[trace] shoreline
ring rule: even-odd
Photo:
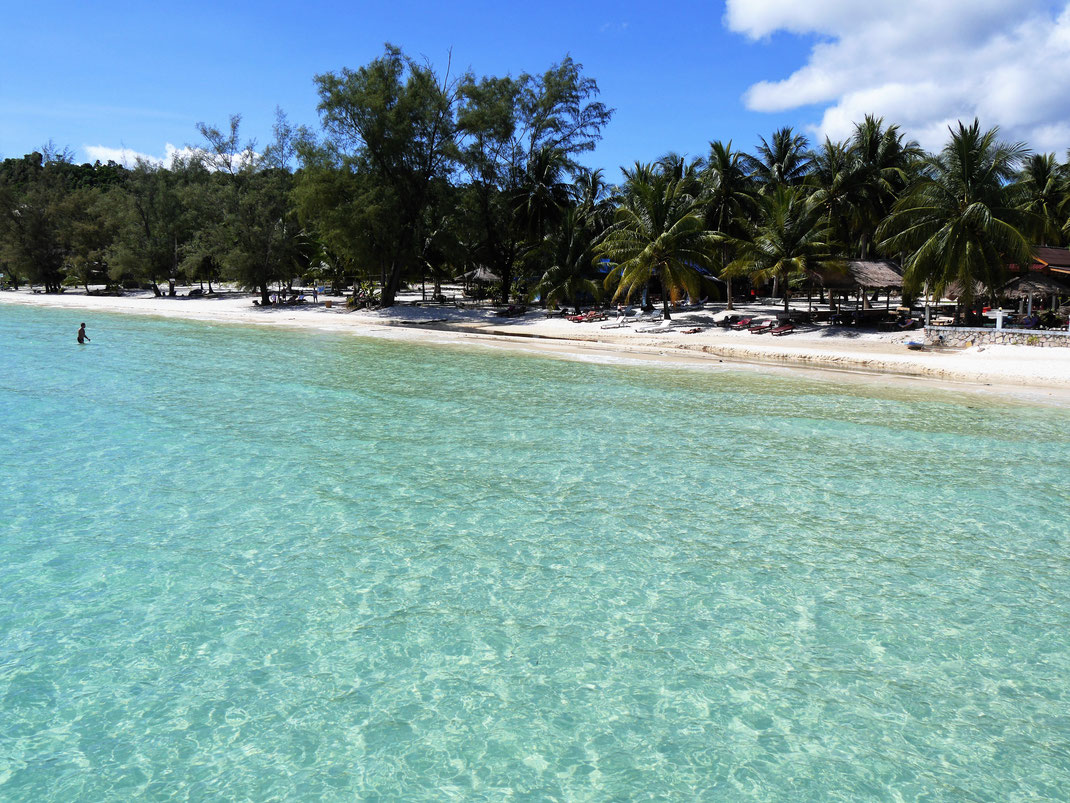
[[[910,351],[904,344],[918,333],[881,333],[814,327],[798,331],[784,338],[722,330],[713,323],[725,314],[723,307],[674,314],[673,320],[637,333],[633,327],[601,329],[603,323],[575,323],[557,318],[546,319],[542,310],[532,310],[520,318],[499,318],[490,309],[427,305],[350,312],[342,305],[327,309],[323,303],[265,309],[252,305],[252,295],[234,292],[196,298],[167,298],[140,291],[122,296],[88,296],[83,291],[49,295],[20,290],[0,292],[0,303],[108,313],[135,314],[213,322],[276,326],[441,343],[477,343],[564,358],[617,360],[708,367],[772,368],[848,376],[876,381],[923,380],[953,389],[991,392],[1070,406],[1070,349],[1023,346],[988,346],[946,351]],[[739,306],[735,312],[774,316],[779,306]],[[702,327],[701,333],[685,334],[690,327]]]

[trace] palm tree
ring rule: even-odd
[[[1070,172],[1067,165],[1059,165],[1054,154],[1032,154],[1024,163],[1016,188],[1022,208],[1036,216],[1037,229],[1033,232],[1035,242],[1055,246],[1065,245],[1065,232],[1063,228],[1067,221],[1067,215],[1070,208]]]
[[[625,170],[624,198],[615,215],[615,221],[597,248],[598,254],[609,259],[613,266],[605,281],[606,288],[617,286],[613,299],[630,299],[635,290],[643,290],[654,277],[660,281],[663,293],[663,313],[666,320],[670,318],[669,301],[677,299],[683,290],[694,297],[698,297],[701,280],[699,269],[711,267],[714,257],[715,239],[703,220],[704,204],[695,191],[698,184],[694,164],[679,170],[638,163],[632,171]]]
[[[589,219],[581,209],[570,209],[565,212],[559,234],[554,240],[553,263],[544,273],[531,294],[540,295],[547,307],[564,299],[577,306],[579,298],[584,295],[590,295],[597,299],[601,296],[602,284],[593,277],[593,264],[596,259],[594,247],[595,235],[587,224]]]
[[[866,180],[868,176],[846,142],[835,142],[826,137],[824,145],[814,156],[811,171],[807,178],[808,183],[813,189],[811,203],[822,209],[830,238],[840,252],[847,252],[852,234],[856,229],[870,187]]]
[[[710,153],[702,173],[704,188],[705,218],[708,229],[730,237],[743,235],[739,221],[748,216],[755,207],[756,187],[745,167],[746,155],[732,149],[732,142],[715,141],[710,143]],[[727,309],[733,309],[732,277],[724,274],[724,268],[731,262],[732,252],[727,240],[723,240],[718,250],[719,262],[718,268],[726,282]]]
[[[1036,215],[1016,207],[1009,183],[1015,176],[1017,166],[1030,154],[1023,143],[1010,144],[997,140],[998,128],[982,132],[977,119],[968,127],[960,122],[940,154],[925,159],[922,176],[895,206],[893,212],[878,228],[882,251],[904,253],[904,285],[915,292],[926,285],[939,296],[953,283],[961,288],[960,301],[970,306],[977,281],[993,293],[1005,278],[1005,266],[1010,263],[1029,264],[1033,252],[1026,233],[1036,226]]]
[[[546,147],[533,153],[524,173],[519,187],[513,196],[513,207],[518,223],[532,241],[541,239],[548,229],[561,219],[564,210],[570,203],[570,186],[563,178],[568,165],[566,154],[558,149]]]
[[[775,131],[770,142],[761,137],[761,144],[757,149],[757,157],[747,155],[743,157],[745,165],[753,175],[764,191],[770,191],[780,186],[797,186],[803,182],[810,168],[812,155],[808,149],[809,143],[805,136],[794,133],[790,126]]]
[[[600,168],[593,170],[579,168],[573,182],[572,189],[573,202],[584,217],[587,227],[596,232],[601,232],[608,228],[612,220],[614,205],[604,178],[604,171]]]
[[[914,140],[907,141],[897,125],[884,126],[884,119],[867,114],[862,123],[857,123],[849,145],[849,152],[861,176],[863,191],[855,211],[855,237],[858,243],[857,256],[862,259],[869,257],[877,226],[890,212],[895,202],[916,177],[918,167],[924,153]]]
[[[749,276],[757,287],[775,279],[783,287],[784,309],[788,310],[792,286],[808,280],[812,272],[825,268],[838,268],[840,263],[829,247],[827,222],[821,206],[807,201],[802,188],[781,186],[771,193],[760,197],[758,220],[743,222],[744,236],[729,239],[739,256],[725,269],[730,275]]]

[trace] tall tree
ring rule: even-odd
[[[861,209],[867,193],[866,174],[861,168],[846,142],[836,142],[826,137],[824,146],[814,154],[807,182],[812,190],[811,202],[822,209],[830,245],[842,253],[849,251],[852,235],[857,228]]]
[[[328,145],[344,168],[362,176],[364,185],[383,211],[383,219],[395,223],[391,231],[382,231],[382,241],[375,249],[385,271],[381,304],[391,306],[404,275],[417,269],[433,186],[451,173],[455,153],[453,116],[456,94],[448,72],[441,80],[430,65],[416,63],[395,46],[387,45],[385,54],[362,68],[318,75],[315,79],[320,99],[318,106]]]
[[[36,152],[19,159],[6,159],[0,167],[0,261],[6,265],[8,272],[30,282],[43,284],[47,293],[60,292],[69,246],[68,206],[66,202],[69,155],[46,148],[50,156]]]
[[[703,201],[695,190],[699,186],[695,166],[689,166],[680,173],[664,166],[636,165],[635,170],[625,171],[624,200],[616,210],[614,223],[597,248],[597,253],[611,261],[611,270],[605,281],[606,288],[615,288],[614,299],[630,299],[636,291],[642,291],[653,278],[661,283],[664,319],[670,319],[669,303],[685,292],[698,298],[701,281],[700,268],[711,268],[715,261],[716,237],[705,225]]]
[[[115,212],[115,204],[118,194],[94,187],[78,187],[66,197],[69,245],[65,268],[67,283],[76,282],[82,284],[89,293],[89,283],[109,283],[108,252],[115,238],[119,219]]]
[[[156,164],[139,159],[127,176],[123,189],[122,202],[117,210],[120,217],[118,233],[110,252],[110,276],[116,280],[127,278],[147,279],[159,296],[159,282],[165,280],[169,282],[169,295],[174,296],[183,247],[191,235],[183,202],[180,196],[178,171],[172,171]]]
[[[716,252],[718,258],[716,269],[718,273],[726,282],[727,309],[733,309],[732,276],[723,271],[735,257],[731,238],[738,238],[743,234],[742,223],[755,209],[756,186],[746,168],[746,155],[732,148],[732,142],[715,141],[710,143],[710,150],[702,175],[704,185],[705,217],[707,228],[723,236]]]
[[[269,287],[272,282],[288,282],[305,271],[311,249],[298,220],[291,198],[293,176],[284,165],[285,157],[279,155],[289,153],[291,132],[281,119],[275,128],[275,140],[261,153],[257,152],[255,142],[240,143],[240,115],[231,118],[228,132],[202,123],[198,126],[206,144],[204,152],[210,167],[215,170],[211,180],[221,194],[223,217],[210,229],[207,253],[223,266],[226,275],[243,287],[259,291],[262,303],[269,302]]]
[[[1070,213],[1070,171],[1067,166],[1059,164],[1053,153],[1031,155],[1025,160],[1015,189],[1019,205],[1034,216],[1035,224],[1030,234],[1037,244],[1061,246],[1066,244],[1066,232],[1064,226]]]
[[[596,299],[601,297],[602,285],[595,277],[594,263],[596,259],[595,233],[590,227],[591,220],[582,208],[566,209],[559,232],[552,240],[553,248],[550,265],[532,292],[540,295],[546,306],[566,300],[577,306],[580,298],[586,295]]]
[[[466,210],[475,227],[471,239],[471,260],[486,264],[503,279],[503,289],[508,294],[518,262],[555,213],[554,209],[562,200],[561,173],[579,171],[575,156],[593,149],[613,111],[597,100],[597,82],[582,75],[582,66],[568,57],[540,76],[476,78],[468,75],[460,87],[461,100],[458,112],[461,164],[470,183],[466,193]]]
[[[896,124],[885,127],[883,118],[866,115],[863,121],[857,124],[849,144],[849,154],[860,176],[862,193],[855,199],[853,229],[853,238],[858,250],[850,248],[860,260],[870,258],[877,226],[889,213],[897,200],[916,177],[924,154],[915,141],[907,140]]]
[[[784,127],[774,132],[769,142],[762,136],[755,156],[744,156],[746,166],[764,192],[770,192],[781,186],[796,186],[803,183],[811,167],[812,157],[806,137],[793,131],[791,127]]]
[[[611,224],[615,204],[601,168],[593,170],[581,168],[576,173],[571,190],[573,206],[580,210],[588,222],[589,228],[597,233],[604,231]]]
[[[775,280],[783,292],[784,310],[788,311],[792,289],[807,280],[811,272],[837,266],[839,262],[829,244],[829,230],[822,205],[809,202],[802,188],[782,186],[759,198],[759,214],[755,220],[743,222],[744,236],[730,239],[738,255],[725,271],[731,275],[749,276],[756,286]]]
[[[997,127],[984,132],[976,119],[969,127],[960,122],[942,152],[925,160],[922,176],[907,192],[878,230],[883,251],[906,254],[904,277],[907,288],[916,291],[926,285],[939,296],[954,282],[960,289],[962,303],[972,304],[976,282],[993,292],[1004,281],[1007,263],[1028,264],[1033,256],[1027,232],[1036,226],[1035,214],[1016,207],[1014,194],[1009,185],[1029,151],[1023,143],[1008,144],[999,140]]]

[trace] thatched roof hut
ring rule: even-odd
[[[1057,295],[1062,296],[1070,296],[1070,286],[1058,280],[1052,276],[1036,273],[1017,277],[1010,280],[1001,290],[1003,296],[1013,299],[1023,299],[1035,296]]]
[[[829,289],[849,289],[860,288],[864,290],[880,290],[901,289],[903,285],[902,271],[898,264],[889,260],[850,260],[843,263],[842,271],[827,269],[821,272],[811,271],[811,276],[816,285]]]
[[[868,290],[879,289],[883,290],[896,289],[901,289],[903,285],[903,272],[898,264],[889,260],[881,260],[863,261],[848,261],[848,270],[858,286]]]

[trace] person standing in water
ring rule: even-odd
[[[84,344],[91,341],[90,340],[85,331],[86,324],[83,322],[80,326],[77,336],[77,340],[79,344]]]

